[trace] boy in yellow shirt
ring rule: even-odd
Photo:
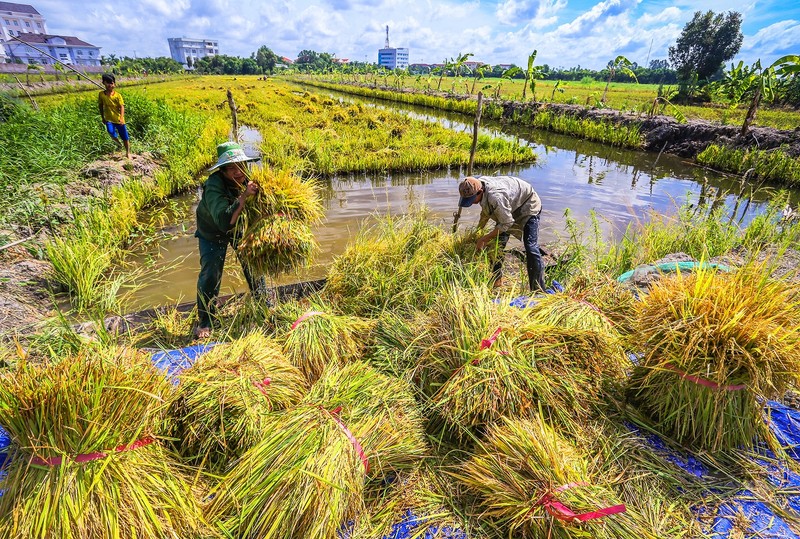
[[[124,113],[124,104],[122,96],[115,91],[115,76],[112,74],[102,74],[102,82],[106,90],[99,92],[98,103],[102,121],[104,124],[108,133],[121,149],[123,143],[126,151],[126,157],[130,159],[129,135],[125,124]],[[121,144],[119,139],[123,140]]]

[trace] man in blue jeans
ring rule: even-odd
[[[197,302],[199,321],[194,335],[201,340],[210,337],[213,317],[216,306],[216,299],[219,294],[227,249],[229,244],[236,248],[238,238],[235,233],[236,223],[244,207],[246,200],[258,192],[259,187],[256,182],[247,180],[247,163],[259,159],[247,156],[238,143],[226,142],[217,146],[218,162],[207,171],[212,173],[204,184],[202,197],[196,211],[197,229],[195,236],[199,239],[200,262],[201,267],[197,285]],[[242,263],[243,272],[252,293],[263,293],[266,286],[264,276],[255,278],[246,266]]]
[[[465,178],[459,185],[460,207],[469,207],[476,203],[480,204],[481,212],[478,228],[483,228],[491,218],[497,224],[493,230],[477,240],[478,249],[485,249],[491,241],[497,239],[500,249],[504,249],[511,233],[522,240],[526,253],[526,264],[531,292],[544,291],[544,269],[541,252],[538,243],[539,218],[542,206],[539,197],[530,184],[516,177],[508,176],[481,176]],[[495,288],[502,285],[502,255],[494,266],[493,271]]]

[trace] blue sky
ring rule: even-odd
[[[167,38],[180,36],[218,39],[221,53],[247,57],[264,44],[280,55],[295,58],[303,48],[332,53],[343,59],[376,61],[377,50],[384,45],[386,24],[390,27],[390,46],[410,48],[410,62],[434,63],[468,52],[482,62],[526,64],[528,53],[538,49],[537,63],[558,67],[580,66],[598,69],[620,54],[644,66],[651,59],[666,59],[668,50],[696,10],[727,11],[735,2],[715,0],[678,1],[644,0],[444,0],[138,0],[38,0],[30,3],[45,17],[50,33],[73,35],[102,48],[101,53],[134,56],[169,56]],[[744,42],[736,61],[770,63],[784,54],[800,54],[800,2],[769,0],[739,4],[736,9],[742,13]]]

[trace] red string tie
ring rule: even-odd
[[[268,387],[271,383],[271,377],[266,377],[261,381],[257,380],[253,381],[253,384],[262,394],[267,395],[268,393],[267,391]]]
[[[325,314],[324,312],[318,311],[309,311],[302,315],[292,324],[290,330],[294,330],[304,321],[312,316]]]
[[[366,474],[368,474],[370,469],[368,460],[360,443],[339,417],[342,407],[340,406],[333,410],[329,411],[321,406],[319,408],[328,412],[328,413],[334,420],[353,446],[362,462]]]
[[[129,445],[121,445],[114,448],[113,452],[120,452],[131,451],[148,445],[154,442],[154,438],[148,436],[136,441]],[[36,456],[31,458],[31,464],[43,466],[58,466],[63,463],[64,457],[60,456],[44,458]],[[96,452],[76,455],[72,460],[76,463],[83,463],[104,458],[108,456],[108,452],[101,452]]]
[[[556,495],[569,489],[581,486],[586,486],[588,483],[580,482],[564,484],[550,492],[545,493],[534,505],[534,508],[541,506],[553,517],[563,522],[584,522],[619,513],[625,512],[626,508],[625,504],[621,504],[609,507],[599,509],[585,513],[577,514],[556,499]]]
[[[483,339],[480,344],[479,350],[483,350],[491,347],[497,339],[502,329],[501,327],[498,327],[492,335],[492,336],[487,339]]]
[[[722,385],[707,379],[702,378],[698,376],[691,375],[681,370],[672,364],[670,363],[665,363],[666,367],[677,374],[681,377],[696,384],[713,389],[723,389],[727,391],[735,391],[745,389],[746,386],[742,384],[736,385]]]

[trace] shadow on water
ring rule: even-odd
[[[555,242],[564,235],[565,211],[569,209],[572,218],[588,226],[592,211],[597,213],[603,234],[608,238],[619,238],[629,224],[646,220],[650,211],[670,214],[681,204],[706,202],[725,206],[745,223],[764,208],[771,190],[743,191],[739,178],[706,170],[672,156],[615,148],[558,134],[495,122],[485,122],[481,132],[511,139],[532,147],[538,156],[536,163],[486,169],[476,168],[474,175],[515,175],[531,183],[543,201],[540,237],[542,243]],[[333,257],[341,253],[365,222],[377,215],[406,213],[412,206],[426,206],[433,218],[443,224],[451,223],[457,200],[457,184],[465,171],[454,169],[407,174],[363,174],[338,176],[322,181],[327,218],[314,230],[320,249],[313,266],[300,273],[282,276],[273,284],[284,284],[323,277]],[[164,240],[133,256],[130,262],[136,266],[150,263],[154,266],[131,302],[135,308],[193,299],[199,265],[194,214],[200,191],[175,197],[170,203],[171,222]],[[418,119],[437,122],[450,129],[471,133],[471,120],[462,115],[327,92],[335,98],[408,114]],[[236,259],[229,250],[222,294],[246,290]],[[256,129],[244,128],[239,131],[248,153],[256,149],[261,136]],[[471,207],[462,213],[460,227],[467,228],[477,223],[479,210]],[[741,200],[742,193],[751,200]]]

